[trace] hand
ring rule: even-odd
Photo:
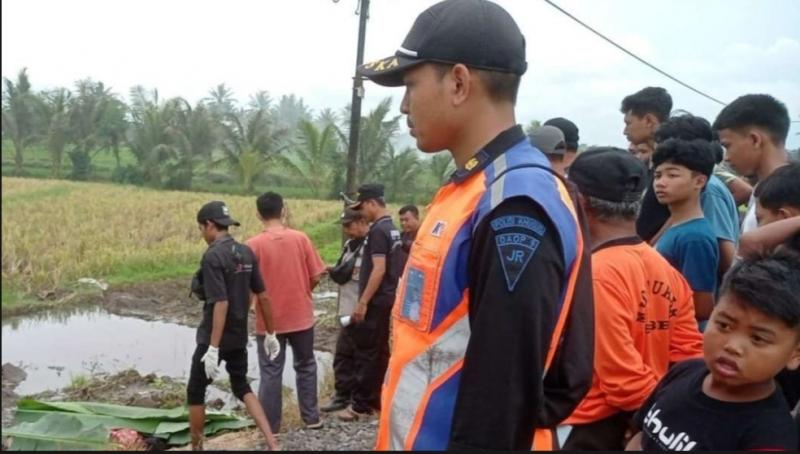
[[[209,346],[207,351],[200,360],[204,363],[205,373],[208,379],[212,381],[218,377],[219,373],[219,359],[218,348],[213,346]]]
[[[274,361],[280,353],[280,344],[275,334],[267,332],[265,336],[264,343],[264,348],[268,357],[270,361]]]
[[[354,311],[351,316],[351,323],[359,323],[363,321],[365,317],[367,309],[367,303],[365,302],[359,301]]]

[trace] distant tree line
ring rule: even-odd
[[[317,198],[335,198],[344,187],[349,131],[349,105],[338,112],[327,108],[316,113],[305,104],[303,99],[292,94],[273,99],[266,90],[251,95],[245,106],[239,104],[230,88],[223,83],[210,90],[207,96],[193,105],[181,97],[162,99],[157,90],[136,86],[131,89],[127,102],[101,82],[88,79],[78,80],[72,88],[33,91],[27,71],[23,68],[13,81],[4,77],[2,96],[2,143],[14,148],[14,175],[25,175],[25,159],[32,147],[45,148],[50,159],[50,177],[89,180],[93,171],[93,162],[99,153],[107,153],[114,157],[115,166],[111,178],[115,182],[178,190],[201,189],[198,182],[224,181],[234,183],[242,193],[253,193],[257,184],[278,188],[284,185],[307,186],[310,196]],[[391,116],[391,98],[386,98],[362,119],[359,142],[357,182],[379,181],[386,185],[387,195],[391,201],[425,202],[452,171],[453,165],[448,152],[427,158],[411,147],[396,148],[400,116]],[[121,156],[128,149],[135,159],[134,163],[123,163]],[[65,172],[65,162],[71,163],[69,172]]]

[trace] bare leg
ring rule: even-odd
[[[203,450],[204,427],[205,415],[205,405],[193,405],[189,407],[189,419],[191,440],[192,450]]]
[[[266,416],[260,402],[253,392],[249,392],[243,398],[246,408],[249,414],[253,419],[265,438],[268,446],[272,451],[281,450],[273,434]]]

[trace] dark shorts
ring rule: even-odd
[[[226,369],[229,375],[230,382],[233,393],[239,400],[243,400],[245,395],[252,392],[246,377],[248,367],[247,350],[244,348],[219,352],[219,359],[226,361]],[[189,405],[204,405],[206,389],[211,382],[206,376],[204,363],[202,362],[202,358],[208,350],[208,345],[202,344],[198,344],[192,358],[189,381],[187,387],[187,399]]]

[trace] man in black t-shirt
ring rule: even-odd
[[[248,339],[247,319],[251,292],[256,294],[260,300],[268,335],[273,332],[270,304],[253,252],[245,245],[235,241],[228,233],[228,226],[241,224],[231,218],[227,207],[222,201],[212,201],[203,206],[197,214],[198,227],[209,247],[202,257],[201,265],[192,282],[192,293],[204,302],[202,322],[198,328],[196,337],[197,347],[193,355],[187,389],[192,449],[202,449],[205,414],[204,400],[207,386],[219,375],[219,361],[225,360],[233,394],[245,404],[248,412],[264,435],[270,449],[277,450],[278,446],[260,403],[248,384],[246,375],[248,367],[246,346]],[[277,356],[280,348],[277,340],[268,346],[270,357]]]
[[[380,409],[380,393],[389,358],[389,332],[391,308],[394,302],[398,277],[402,270],[396,270],[397,266],[392,259],[401,247],[400,233],[388,213],[384,199],[384,187],[379,184],[366,184],[359,187],[357,201],[349,207],[360,212],[371,225],[364,246],[359,281],[359,297],[357,306],[352,315],[353,335],[356,345],[356,386],[353,392],[352,405],[338,414],[342,421],[352,421]]]
[[[745,260],[734,265],[725,277],[720,297],[704,333],[704,360],[688,360],[675,365],[662,380],[634,418],[634,424],[641,432],[633,437],[628,446],[629,450],[687,451],[692,450],[724,451],[792,451],[800,447],[789,407],[773,377],[785,368],[796,370],[800,365],[800,307],[797,303],[797,296],[800,291],[800,256],[793,251],[783,250],[763,259]]]

